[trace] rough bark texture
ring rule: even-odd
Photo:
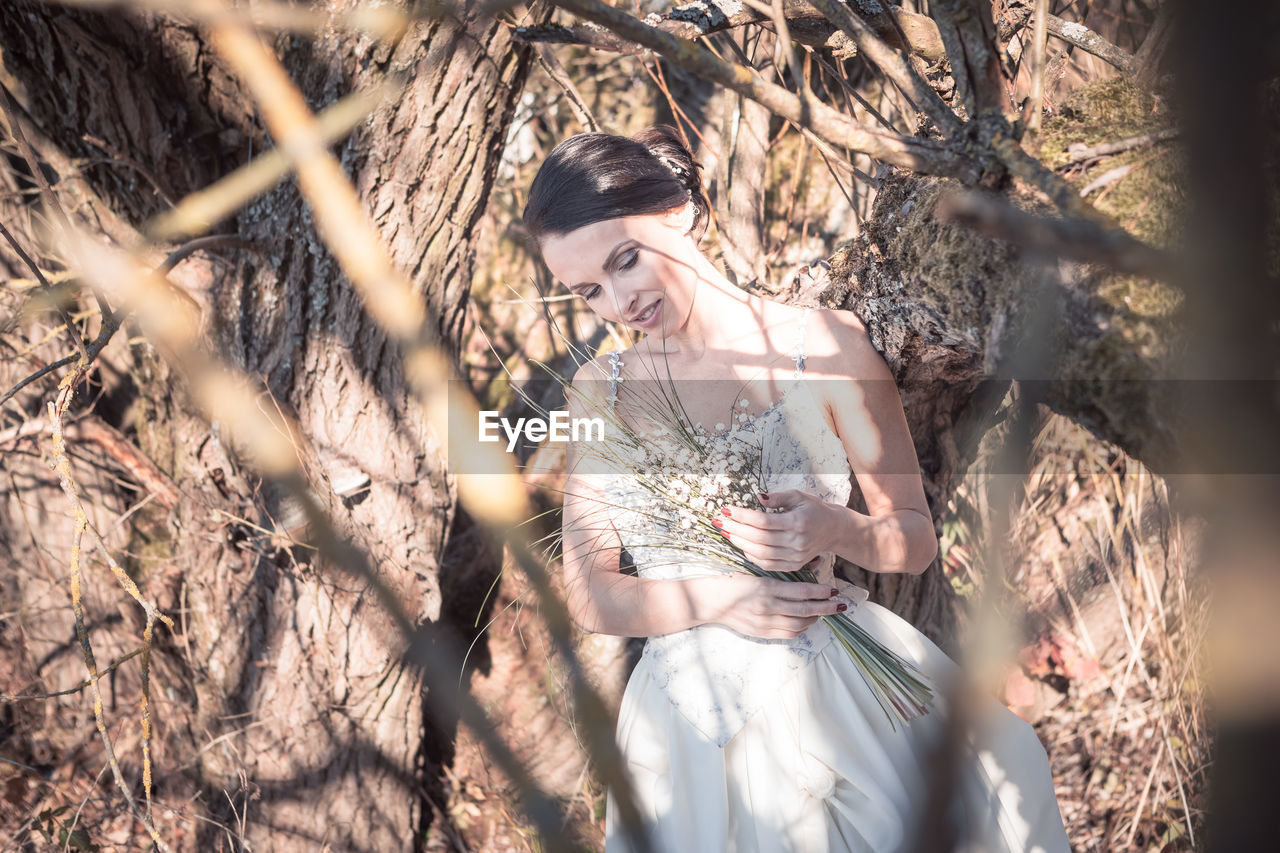
[[[985,433],[993,426],[1016,365],[1023,396],[1075,421],[1159,472],[1176,461],[1178,410],[1163,381],[1183,321],[1169,305],[1169,291],[1158,283],[1138,279],[1117,294],[1115,274],[1065,263],[1052,272],[1064,283],[1041,287],[1040,261],[1007,241],[985,237],[936,216],[938,199],[956,184],[946,179],[896,173],[882,183],[864,233],[836,251],[827,281],[817,283],[821,301],[857,312],[893,373],[903,400],[934,518],[941,520]],[[856,579],[951,653],[957,650],[957,598],[937,565],[918,578],[858,572]],[[1027,194],[1010,191],[1009,198],[1026,211],[1044,215],[1046,206]],[[1163,177],[1142,190],[1153,195],[1169,191]]]
[[[162,796],[200,795],[214,816],[236,825],[234,810],[246,814],[246,835],[260,849],[410,849],[422,825],[431,727],[423,714],[423,685],[398,662],[402,644],[364,587],[312,562],[312,552],[260,531],[291,527],[289,507],[225,452],[219,435],[196,416],[168,367],[144,346],[110,354],[129,375],[107,390],[124,427],[183,493],[176,513],[144,507],[138,525],[155,537],[145,544],[156,563],[134,562],[140,582],[168,608],[184,610],[180,638],[164,637],[157,667],[170,702],[158,699]],[[377,569],[424,623],[446,611],[437,574],[456,499],[417,405],[406,396],[399,352],[374,325],[316,232],[309,209],[290,179],[216,229],[251,239],[259,249],[209,266],[206,291],[191,294],[205,311],[211,345],[224,359],[267,383],[262,405],[279,405],[296,417],[308,441],[303,456],[342,530],[370,554]],[[485,207],[529,54],[508,44],[508,28],[468,12],[464,20],[417,21],[394,46],[335,28],[315,36],[278,36],[273,47],[316,110],[396,69],[407,70],[408,87],[340,145],[340,156],[398,265],[408,271],[449,344],[456,346],[466,308],[476,222]],[[114,162],[83,169],[92,189],[134,226],[175,198],[209,183],[271,143],[255,120],[252,100],[211,50],[201,29],[154,15],[100,14],[20,2],[0,12],[0,49],[21,99],[51,141],[71,156],[100,156],[81,136],[92,133],[122,155]],[[53,518],[64,511],[34,457],[31,481],[9,481],[3,528],[15,562],[50,547],[55,581],[65,525],[20,517],[21,507],[39,505]],[[68,634],[66,614],[53,611],[44,630],[27,634],[29,654],[41,659]],[[28,549],[15,538],[33,527],[42,541]],[[107,496],[103,508],[122,510],[125,502]]]

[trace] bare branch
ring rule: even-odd
[[[918,172],[955,177],[965,183],[975,183],[981,170],[970,156],[957,149],[927,140],[888,133],[861,125],[842,113],[820,102],[808,104],[811,120],[807,123],[801,120],[806,107],[795,94],[765,80],[753,70],[721,61],[695,45],[654,28],[621,11],[594,0],[557,0],[556,4],[661,54],[690,71],[760,103],[773,112],[799,125],[806,125],[819,137],[836,146],[867,154],[874,158]],[[941,103],[930,88],[930,97]],[[948,112],[953,125],[956,117]]]
[[[6,402],[25,387],[47,375],[57,369],[86,356],[73,354],[65,357],[42,368],[21,380],[2,395],[0,395],[0,404]]]
[[[957,93],[971,118],[986,114],[1001,114],[1007,100],[998,56],[995,25],[992,16],[992,3],[980,0],[935,0],[931,7],[935,14],[942,40],[946,46],[953,75],[956,81]]]
[[[1046,19],[1049,33],[1109,63],[1124,73],[1130,74],[1137,68],[1134,56],[1119,48],[1082,24],[1067,21],[1050,13]]]
[[[959,190],[939,198],[936,214],[940,220],[958,222],[986,234],[1077,261],[1102,263],[1116,270],[1161,280],[1171,280],[1180,266],[1179,260],[1166,252],[1146,245],[1128,236],[1126,232],[1090,220],[1039,217],[1021,210],[1003,197],[972,190]]]
[[[1031,91],[1023,116],[1025,125],[1029,131],[1038,131],[1040,127],[1044,85],[1048,7],[1048,0],[1036,0],[1032,38],[1032,48]]]
[[[677,37],[692,40],[723,31],[754,24],[771,26],[770,16],[750,6],[725,8],[716,0],[704,0],[700,4],[680,6],[664,15],[651,14],[644,19],[645,23]],[[945,51],[935,23],[929,17],[891,6],[885,7],[889,15],[874,15],[865,21],[872,31],[890,47],[910,52],[933,64],[946,57]],[[782,0],[782,15],[796,41],[819,48],[826,47],[839,54],[852,55],[857,51],[857,44],[808,0]],[[604,28],[588,23],[567,26],[550,23],[543,25],[520,27],[515,30],[515,40],[527,42],[573,44],[621,53],[637,53],[643,48]]]
[[[551,80],[561,88],[580,123],[591,132],[598,132],[600,128],[583,97],[552,50],[544,45],[539,45],[535,55]]]
[[[221,234],[205,236],[193,239],[185,243],[169,254],[157,270],[160,275],[166,275],[170,272],[182,261],[195,252],[215,248],[237,248],[261,251],[257,244],[251,241],[234,234]]]
[[[97,445],[103,453],[110,457],[163,506],[169,509],[176,507],[180,495],[174,482],[133,444],[117,430],[96,416],[85,415],[63,426],[64,435],[75,441],[87,441]],[[34,418],[0,433],[0,446],[43,434],[52,430],[50,423]],[[67,358],[74,361],[75,355]]]
[[[1070,165],[1099,157],[1118,153],[1176,138],[1182,132],[1177,128],[1167,128],[1162,130],[1092,146],[1068,146],[1068,156],[1062,166]]]
[[[833,0],[811,0],[820,11],[854,40],[865,57],[873,63],[923,111],[929,116],[945,137],[954,138],[959,134],[961,125],[960,119],[899,52],[889,47],[879,36],[844,5]]]
[[[45,700],[81,692],[92,685],[94,679],[90,678],[80,682],[77,686],[58,691],[34,694],[10,694],[0,693],[0,701],[9,702],[40,700]],[[98,676],[100,677],[114,671],[117,667],[142,653],[143,647],[138,647],[122,656],[111,664],[98,671]]]

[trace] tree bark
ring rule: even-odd
[[[403,645],[364,587],[335,577],[279,534],[293,527],[288,504],[240,465],[182,394],[166,365],[144,346],[113,354],[125,376],[106,390],[121,406],[119,423],[182,494],[172,516],[153,502],[137,518],[160,538],[164,573],[140,564],[139,580],[170,609],[184,604],[185,632],[159,641],[177,701],[162,704],[165,765],[157,770],[162,792],[176,800],[198,794],[212,818],[234,826],[243,813],[247,840],[260,849],[412,849],[429,818],[423,762],[431,751],[420,680],[399,662]],[[188,294],[204,309],[210,347],[225,360],[266,383],[262,406],[279,406],[296,417],[307,442],[302,457],[339,511],[336,521],[424,623],[448,609],[437,579],[456,498],[417,403],[407,396],[399,352],[374,325],[312,224],[311,210],[288,180],[218,227],[253,241],[257,249],[208,266],[205,290]],[[395,102],[382,105],[340,148],[341,158],[398,265],[408,271],[449,346],[457,346],[466,310],[476,224],[485,207],[530,55],[493,19],[465,11],[461,19],[419,20],[393,45],[336,27],[314,36],[277,35],[273,46],[310,103],[321,107],[396,70],[407,71],[408,85]],[[270,145],[245,90],[210,48],[203,28],[152,14],[95,13],[17,2],[0,11],[0,47],[21,99],[52,145],[73,158],[115,153],[108,164],[82,169],[90,189],[135,228],[174,200],[214,180]],[[56,523],[38,532],[56,548],[63,539]],[[11,514],[0,520],[7,537],[24,525]],[[210,847],[217,828],[205,828],[201,849]],[[47,478],[17,489],[48,490]],[[33,639],[29,652],[37,658],[48,651]]]

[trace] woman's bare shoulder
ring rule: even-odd
[[[611,372],[609,353],[603,353],[583,362],[578,366],[571,380],[572,384],[576,386],[599,380],[609,379]]]
[[[806,332],[806,349],[807,363],[815,366],[823,373],[849,375],[856,379],[869,378],[884,378],[889,371],[882,355],[872,343],[868,330],[856,313],[841,309],[815,308],[812,313]]]

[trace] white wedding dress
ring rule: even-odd
[[[947,682],[958,674],[957,664],[901,616],[865,598],[864,591],[847,613],[879,641],[913,663],[933,681],[935,710],[894,729],[850,656],[821,620],[795,640],[765,640],[710,624],[648,639],[622,696],[616,736],[655,853],[868,851],[886,853],[911,850],[921,826],[930,785],[932,753],[942,737]],[[1070,853],[1045,751],[1032,726],[992,698],[984,698],[974,739],[965,746],[950,815],[964,851]],[[791,383],[772,408],[719,436],[760,442],[767,492],[798,488],[843,506],[852,491],[847,457],[839,439],[831,432],[803,375],[803,319],[794,354],[796,369]],[[625,472],[612,478],[606,492],[612,520],[641,577],[680,578],[726,571],[721,567],[673,557],[657,543],[668,536],[628,505],[644,496]],[[606,853],[633,851],[611,790],[606,811]],[[616,353],[610,402],[616,401],[618,362]]]

